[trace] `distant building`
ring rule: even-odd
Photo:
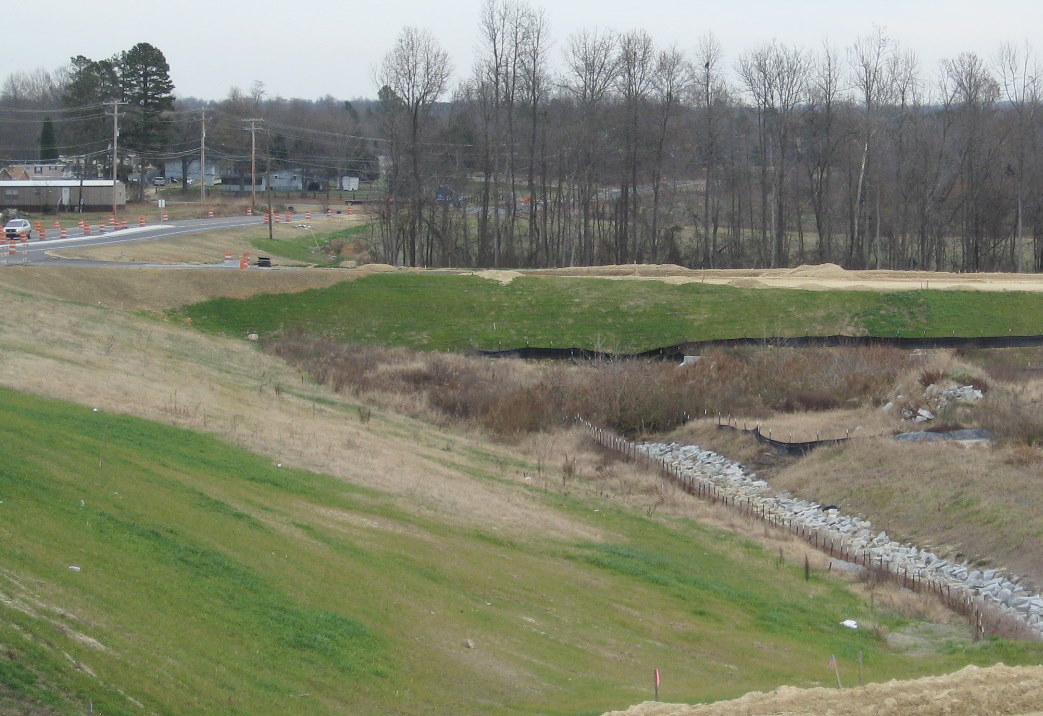
[[[273,191],[303,191],[304,187],[304,176],[301,169],[286,169],[271,172],[271,186]]]
[[[49,161],[47,162],[31,162],[15,165],[10,165],[0,169],[0,180],[31,181],[46,179],[54,179],[67,178],[71,176],[69,164],[64,161]]]
[[[198,185],[200,178],[200,160],[192,159],[184,168],[180,159],[166,161],[163,166],[162,175],[168,179],[173,178],[180,180],[191,180],[190,183]],[[231,164],[223,162],[212,162],[208,160],[206,164],[205,181],[206,186],[213,186],[220,183],[223,175],[234,173]]]
[[[59,211],[82,211],[111,209],[113,205],[113,179],[42,179],[29,181],[21,180],[0,180],[0,209],[16,209],[31,212],[47,209]],[[127,200],[126,188],[122,182],[116,182],[115,191],[115,199],[117,208],[126,206]]]

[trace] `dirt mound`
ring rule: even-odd
[[[618,265],[581,266],[539,270],[531,272],[538,275],[559,275],[583,277],[603,277],[636,276],[656,277],[682,275],[692,275],[695,271],[673,264],[626,264]]]
[[[852,716],[865,714],[903,716],[914,714],[921,716],[977,716],[981,714],[1035,716],[1043,709],[1043,667],[1007,667],[1001,664],[988,668],[969,666],[951,674],[906,681],[893,681],[840,690],[823,688],[801,689],[785,686],[768,693],[749,693],[739,699],[698,706],[648,702],[614,714],[630,716],[784,716],[811,715]]]
[[[360,266],[359,269],[365,272],[376,273],[395,272],[399,269],[389,264],[377,263],[367,263]]]
[[[763,288],[767,287],[767,284],[755,278],[741,278],[737,279],[727,280],[727,284],[735,287],[744,288]]]
[[[796,277],[829,278],[849,278],[850,274],[847,270],[833,263],[828,263],[817,265],[802,265],[784,272],[784,275]]]
[[[502,284],[506,285],[512,282],[516,278],[522,277],[524,275],[518,271],[502,270],[484,270],[470,274],[483,278],[497,281]]]

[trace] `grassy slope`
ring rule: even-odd
[[[851,632],[837,624],[843,618],[870,619],[866,605],[832,581],[803,582],[798,567],[776,568],[770,555],[743,540],[681,521],[649,519],[640,513],[534,489],[548,509],[599,531],[602,540],[504,539],[495,532],[405,514],[385,495],[321,475],[275,467],[268,461],[197,433],[4,390],[0,392],[0,418],[6,429],[0,450],[0,704],[46,706],[60,712],[82,712],[89,699],[99,713],[137,713],[131,698],[158,713],[210,712],[279,713],[591,712],[646,699],[651,665],[664,667],[671,700],[716,699],[783,683],[828,683],[827,655],[834,652],[846,667],[862,649],[870,679],[917,675],[974,663],[1039,661],[1041,647],[990,642],[980,649],[914,659],[893,655],[867,630]]]
[[[348,340],[385,343],[437,350],[530,346],[583,347],[632,352],[694,339],[841,333],[879,335],[982,335],[1033,334],[1043,332],[1043,294],[923,291],[897,293],[752,289],[696,284],[669,285],[661,282],[545,277],[521,277],[505,286],[479,277],[431,274],[388,274],[293,295],[259,296],[241,301],[220,298],[184,309],[196,324],[237,335],[250,331],[272,332],[293,327]]]

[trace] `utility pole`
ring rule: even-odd
[[[206,117],[205,110],[202,111],[201,135],[200,170],[200,209],[205,208],[205,197],[206,199],[205,182],[206,169],[205,160],[206,128]]]
[[[263,122],[263,119],[251,118],[243,121],[249,122],[250,126],[246,129],[251,132],[251,208],[256,210],[256,144],[255,137],[257,129],[256,122]]]
[[[265,130],[266,142],[266,192],[268,219],[269,241],[273,240],[273,228],[274,218],[272,214],[271,181],[271,165],[270,142],[270,134]]]
[[[113,192],[112,193],[112,212],[114,217],[117,212],[118,201],[117,182],[118,150],[118,142],[119,130],[118,126],[119,118],[119,106],[128,103],[119,101],[113,101],[107,104],[112,104],[113,114],[112,167]],[[81,176],[81,187],[82,185],[82,174]]]

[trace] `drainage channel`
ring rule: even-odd
[[[1015,633],[1029,639],[1043,640],[1043,597],[1022,584],[1022,578],[997,570],[980,570],[957,561],[943,559],[930,551],[892,540],[885,532],[875,530],[869,520],[841,513],[835,506],[827,506],[772,491],[769,484],[738,463],[697,446],[668,443],[636,443],[580,419],[596,442],[651,470],[655,470],[693,496],[726,506],[741,514],[787,532],[838,559],[861,566],[881,578],[893,581],[915,592],[933,594],[949,608],[969,619],[977,635]]]

